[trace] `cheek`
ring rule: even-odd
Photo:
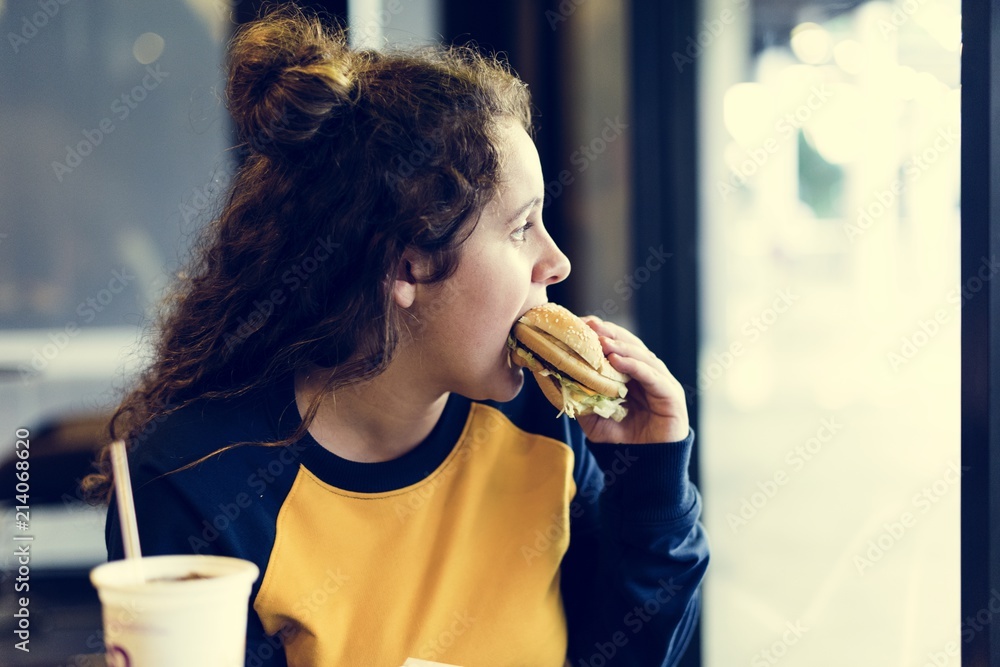
[[[458,292],[456,302],[462,305],[451,313],[457,320],[455,328],[463,331],[472,340],[490,342],[499,337],[505,340],[506,332],[520,312],[529,295],[531,284],[531,266],[522,255],[515,252],[493,251],[484,251],[477,253],[469,253],[453,278]]]
[[[455,329],[462,331],[463,338],[472,347],[480,348],[497,346],[504,343],[510,328],[522,308],[528,293],[527,287],[505,279],[490,281],[487,289],[478,289],[469,293],[467,299],[463,299],[463,308],[455,314],[459,320]]]
[[[492,310],[492,315],[498,326],[508,326],[519,313],[527,299],[531,288],[531,280],[530,273],[517,264],[506,265],[498,274],[491,287],[489,295],[484,295],[484,299],[489,299],[490,305],[486,307]]]
[[[468,287],[470,298],[478,301],[483,308],[502,308],[507,306],[529,290],[531,281],[530,269],[519,257],[502,254],[469,267],[470,271],[466,275],[468,281],[461,283]]]

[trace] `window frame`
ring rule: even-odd
[[[973,619],[985,609],[996,615],[990,607],[992,592],[1000,590],[1000,412],[994,406],[1000,405],[1000,287],[992,280],[985,280],[980,293],[964,302],[961,315],[962,365],[961,429],[963,475],[961,493],[961,628],[973,630],[967,641],[963,632],[962,665],[1000,665],[1000,622],[990,622],[983,632],[965,619]],[[1000,252],[1000,195],[996,192],[1000,181],[1000,65],[994,60],[1000,48],[1000,6],[995,2],[964,2],[962,10],[963,49],[961,59],[962,76],[961,113],[963,132],[961,143],[961,285],[975,286],[982,256],[992,257]]]

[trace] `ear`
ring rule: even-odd
[[[393,296],[397,305],[402,308],[410,308],[416,299],[418,285],[417,278],[426,276],[426,262],[419,254],[414,251],[407,249],[404,253],[398,265],[393,287]]]

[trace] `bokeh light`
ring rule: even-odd
[[[798,24],[791,32],[790,43],[792,50],[801,61],[807,64],[821,64],[829,60],[831,47],[831,37],[829,33],[823,26],[810,22]]]
[[[165,45],[165,39],[157,33],[147,32],[140,35],[135,41],[132,49],[133,55],[138,62],[144,65],[148,65],[159,59],[163,52]]]

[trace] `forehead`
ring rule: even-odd
[[[538,153],[531,138],[521,125],[515,121],[508,121],[501,126],[500,143],[500,182],[497,195],[487,207],[487,212],[505,213],[513,210],[533,197],[543,195],[544,183]]]

